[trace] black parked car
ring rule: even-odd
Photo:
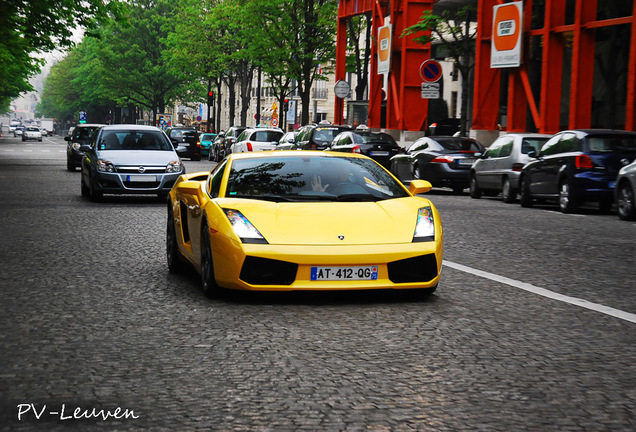
[[[166,130],[167,134],[174,146],[177,153],[181,158],[186,157],[196,161],[201,160],[201,152],[200,141],[198,133],[194,128],[186,127],[174,127]]]
[[[94,131],[104,124],[80,124],[74,128],[70,135],[69,135],[64,138],[67,142],[67,169],[70,171],[75,171],[77,167],[80,167],[84,152],[81,148],[81,146],[89,144]]]
[[[221,145],[221,151],[219,155],[219,160],[222,160],[226,155],[231,153],[231,149],[233,144],[237,142],[238,136],[248,127],[244,126],[231,126],[226,132]]]
[[[338,134],[344,131],[352,130],[351,126],[326,124],[314,124],[313,123],[301,127],[296,138],[295,148],[303,150],[323,150],[327,149]]]
[[[479,153],[484,153],[485,149],[483,145],[474,139],[465,137],[455,137],[446,136],[442,137],[424,137],[418,139],[406,149],[406,153],[397,155],[391,158],[390,171],[403,182],[409,182],[413,179],[420,179],[429,181],[435,187],[449,187],[456,193],[461,193],[464,189],[469,187],[470,181],[470,170],[473,164],[477,159],[475,155]]]
[[[347,131],[337,134],[328,150],[335,151],[363,154],[370,157],[388,169],[390,166],[390,158],[400,153],[400,147],[392,136],[386,133],[381,132],[361,131]]]
[[[521,206],[532,207],[534,198],[557,199],[561,212],[568,213],[575,211],[580,203],[587,201],[598,201],[600,210],[606,212],[613,206],[616,180],[620,169],[636,159],[636,132],[598,129],[588,130],[568,130],[558,133],[542,146],[540,152],[531,152],[527,154],[533,159],[524,166],[520,179],[520,196]]]

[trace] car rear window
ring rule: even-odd
[[[592,136],[587,138],[588,147],[590,152],[607,153],[611,153],[636,152],[636,136]]]
[[[334,127],[320,127],[316,129],[314,135],[314,141],[322,141],[331,142],[343,129],[338,128]]]
[[[274,141],[278,142],[283,135],[283,131],[256,131],[250,138],[251,140],[261,142],[274,142]]]
[[[373,134],[375,133],[362,134],[357,134],[361,139],[361,143],[370,143],[374,142],[391,144],[393,145],[397,145],[396,141],[390,135],[383,133],[379,133]]]
[[[468,151],[480,152],[484,151],[476,141],[469,139],[456,138],[452,139],[435,139],[444,149],[458,151]]]

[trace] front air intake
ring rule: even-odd
[[[429,254],[391,262],[387,264],[390,281],[394,283],[428,282],[435,278],[438,274],[437,267],[437,262],[435,254]]]
[[[245,282],[252,285],[290,285],[295,281],[298,268],[298,264],[282,261],[258,257],[247,256],[244,261],[240,275],[240,279]]]

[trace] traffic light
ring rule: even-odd
[[[284,101],[284,110],[285,112],[289,111],[289,99],[285,98]]]
[[[213,105],[214,99],[214,91],[209,91],[208,94],[208,105]]]

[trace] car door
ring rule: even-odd
[[[507,175],[511,171],[513,155],[513,149],[515,141],[515,137],[507,137],[501,146],[498,156],[495,160],[495,163],[493,179],[495,188],[499,189],[502,188],[504,175]]]
[[[540,174],[540,182],[538,186],[538,192],[547,195],[557,195],[559,191],[559,178],[561,172],[572,152],[576,150],[578,139],[574,133],[566,132],[561,134],[559,141],[556,145],[550,148],[551,152],[543,156],[542,168]]]
[[[496,167],[496,163],[502,146],[506,138],[503,137],[496,140],[486,151],[479,162],[475,173],[479,187],[483,189],[492,189],[496,187],[496,175],[495,171]]]

